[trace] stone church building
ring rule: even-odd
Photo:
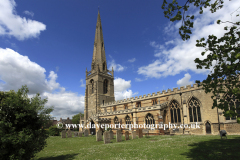
[[[92,127],[103,124],[137,124],[141,129],[144,124],[162,125],[172,123],[178,125],[176,129],[167,126],[166,129],[158,127],[148,129],[150,135],[177,134],[218,134],[220,130],[226,130],[228,134],[240,134],[240,124],[237,123],[236,117],[224,117],[222,110],[216,108],[212,109],[213,102],[211,98],[211,94],[206,94],[203,89],[195,84],[193,86],[189,85],[185,87],[175,88],[160,92],[129,98],[123,100],[115,101],[114,92],[114,73],[113,69],[110,71],[107,66],[101,21],[99,11],[98,15],[96,27],[94,45],[92,62],[90,71],[86,70],[86,79],[85,102],[84,119],[80,123],[89,126],[91,122]],[[119,127],[112,129],[114,133],[119,129],[124,133],[126,131],[136,130],[136,128],[128,127],[123,128]],[[182,124],[190,126],[196,124],[196,121],[199,125],[199,127],[191,128],[187,127],[184,129],[178,127]],[[94,134],[99,129],[105,130],[99,127],[89,129],[89,132]],[[232,102],[238,106],[238,102]]]

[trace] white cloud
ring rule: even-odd
[[[49,75],[46,79],[45,69],[36,63],[31,61],[28,57],[20,54],[11,49],[4,49],[0,48],[0,90],[6,91],[13,90],[17,91],[21,86],[26,84],[29,90],[30,97],[39,92],[42,96],[44,98],[48,97],[48,102],[45,106],[55,106],[54,110],[52,114],[59,119],[60,117],[64,118],[69,117],[78,113],[84,111],[84,96],[69,91],[65,91],[65,88],[55,81],[57,81],[57,75],[54,71],[50,71]]]
[[[115,100],[120,100],[128,98],[130,98],[134,95],[138,94],[138,92],[134,93],[133,94],[132,90],[128,89],[131,87],[131,80],[127,81],[121,78],[116,78],[114,81],[114,90]]]
[[[131,63],[136,61],[136,58],[131,58],[133,59],[130,59],[127,61]]]
[[[178,80],[177,83],[178,86],[184,86],[189,85],[195,83],[192,81],[190,81],[191,77],[192,76],[188,73],[186,73],[183,78]]]
[[[9,36],[13,36],[19,40],[23,40],[29,38],[38,37],[38,36],[42,30],[43,32],[46,28],[46,25],[40,22],[22,17],[16,14],[16,9],[15,11],[16,4],[14,0],[1,0],[0,3],[0,35],[5,36],[3,35]]]
[[[30,11],[26,11],[28,10],[24,11],[23,13],[32,17],[34,16],[34,13]]]
[[[173,44],[175,42],[173,40],[165,42],[166,45],[171,44]]]
[[[147,80],[147,78],[143,79],[139,78],[135,78],[135,81],[138,82],[139,82]]]
[[[85,84],[83,83],[84,81],[82,78],[80,81],[81,84],[80,87],[85,87]]]
[[[109,68],[108,66],[109,70],[111,70],[113,66],[114,71],[119,72],[123,71],[123,70],[127,68],[119,64],[116,64],[114,59],[112,59],[109,64]]]
[[[236,10],[239,6],[237,1],[224,1],[224,7],[220,10],[213,14],[208,11],[204,11],[204,13],[199,16],[195,16],[194,24],[194,28],[192,32],[191,39],[187,41],[182,41],[179,35],[173,40],[168,40],[165,44],[165,46],[158,43],[154,41],[150,42],[150,45],[155,48],[154,56],[157,58],[152,63],[142,66],[138,69],[138,73],[150,78],[156,78],[165,77],[171,75],[175,75],[180,73],[183,71],[191,71],[195,73],[208,74],[210,70],[201,69],[197,69],[194,61],[196,57],[197,58],[204,59],[208,55],[201,56],[201,52],[205,49],[204,48],[196,47],[196,40],[213,34],[220,38],[224,33],[224,29],[223,31],[224,26],[231,25],[226,23],[219,25],[215,23],[219,18],[223,21],[236,21],[237,18],[234,16],[231,17],[231,13]],[[170,35],[176,35],[177,32],[180,25],[180,22],[176,23],[172,23],[167,26],[164,32]],[[175,41],[173,42],[174,47],[168,48],[167,46],[171,41]],[[166,32],[168,28],[171,32]]]
[[[79,95],[76,93],[64,91],[65,92],[61,92],[53,93],[45,92],[44,91],[43,96],[48,97],[47,107],[48,106],[54,106],[54,110],[52,113],[57,119],[61,118],[65,118],[70,117],[70,118],[74,115],[80,112],[83,113],[84,113],[84,97],[86,96],[80,95]]]

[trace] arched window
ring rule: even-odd
[[[171,123],[176,123],[181,122],[181,110],[178,102],[174,100],[173,100],[170,105],[171,120]]]
[[[119,122],[118,117],[115,116],[114,121],[116,128],[119,128]]]
[[[125,119],[127,128],[129,128],[129,125],[131,125],[131,121],[129,116],[127,115]]]
[[[128,105],[126,103],[124,106],[124,109],[128,109]]]
[[[193,96],[189,102],[189,106],[188,104],[189,108],[189,114],[190,122],[199,122],[203,121],[201,119],[200,102],[195,98]]]
[[[235,108],[239,117],[240,115],[240,106],[239,108],[240,104],[239,102],[235,97],[235,95],[231,95],[227,94],[226,99],[228,103],[229,101],[229,104],[225,103],[225,107],[229,109],[227,110],[231,110],[235,112]],[[231,116],[233,117],[226,117],[226,120],[236,120],[236,116]]]
[[[151,124],[155,125],[155,121],[153,115],[149,113],[148,113],[145,118],[145,124],[148,125],[153,125]]]
[[[91,84],[91,92],[94,93],[94,80],[92,78],[90,82]]]
[[[103,92],[105,95],[108,91],[108,80],[105,79],[103,85]]]

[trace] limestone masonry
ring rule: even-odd
[[[98,15],[96,27],[94,45],[92,62],[90,71],[86,70],[86,80],[85,101],[84,120],[80,121],[86,126],[90,124],[93,126],[104,124],[136,124],[141,125],[145,124],[152,125],[160,125],[172,123],[177,125],[184,124],[190,126],[196,124],[196,121],[199,125],[199,128],[178,128],[174,129],[169,127],[164,130],[163,128],[148,128],[148,134],[151,135],[178,134],[219,134],[219,130],[226,130],[228,134],[240,134],[240,124],[237,123],[236,117],[224,117],[222,110],[216,108],[212,109],[213,102],[211,98],[211,94],[206,94],[203,89],[196,84],[178,88],[170,89],[169,90],[126,99],[118,101],[115,101],[114,92],[114,74],[113,67],[111,71],[107,69],[107,64],[105,54],[105,49],[101,21],[99,11]],[[144,134],[146,134],[140,129],[129,127],[124,128],[113,128],[112,130],[114,134],[121,132],[121,134],[132,134],[132,130],[134,135]],[[105,129],[103,128],[92,128],[87,131],[91,134],[96,134],[96,131],[101,130],[100,135]],[[84,131],[84,136],[89,135]],[[80,129],[81,131],[88,129]],[[237,102],[234,102],[238,107]]]

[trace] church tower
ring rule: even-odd
[[[98,10],[98,15],[95,34],[94,46],[93,51],[93,55],[91,67],[91,69],[89,72],[86,68],[86,81],[85,100],[84,121],[86,125],[86,123],[88,119],[93,117],[96,114],[101,112],[100,104],[101,105],[110,102],[115,101],[114,92],[114,72],[112,67],[112,71],[107,70],[107,65],[105,53],[105,48],[104,44],[102,28],[100,14]]]

